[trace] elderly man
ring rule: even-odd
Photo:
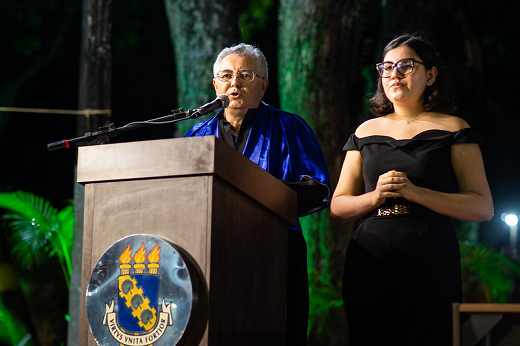
[[[313,132],[302,118],[275,108],[261,101],[269,85],[267,63],[264,55],[259,49],[247,44],[241,44],[223,49],[217,57],[213,67],[214,76],[213,83],[217,95],[227,94],[230,101],[229,106],[215,116],[196,125],[187,133],[185,137],[213,135],[220,138],[259,166],[298,192],[298,215],[303,216],[327,207],[330,194],[330,183],[327,167],[319,144]],[[306,249],[306,244],[299,225],[289,229],[288,269],[288,345],[307,345],[307,324],[309,308]]]

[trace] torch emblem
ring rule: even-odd
[[[118,278],[118,306],[117,323],[113,299],[111,305],[107,304],[103,324],[107,325],[112,335],[121,345],[136,346],[144,346],[149,345],[161,338],[167,326],[172,325],[173,321],[170,305],[165,303],[163,298],[162,311],[158,316],[158,305],[159,277],[158,273],[161,249],[157,243],[147,256],[144,242],[132,258],[133,250],[129,243],[119,257],[120,265],[120,274]]]
[[[122,238],[110,246],[100,257],[93,269],[87,289],[86,300],[87,316],[92,334],[99,346],[174,346],[182,340],[191,317],[194,304],[194,295],[190,271],[181,249],[166,239],[148,234],[136,234]]]

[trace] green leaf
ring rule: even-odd
[[[74,214],[73,206],[70,205],[59,211],[48,202],[42,198],[23,191],[17,191],[13,193],[0,193],[0,208],[8,210],[3,216],[4,224],[7,230],[7,238],[11,247],[11,251],[13,258],[20,267],[30,269],[40,265],[47,258],[56,256],[61,266],[68,287],[72,272],[71,257],[73,238]]]
[[[14,317],[8,310],[3,303],[1,295],[0,298],[0,342],[8,340],[3,340],[4,334],[9,338],[12,345],[33,345],[32,337],[27,328],[22,322]]]
[[[516,276],[520,275],[520,267],[503,254],[494,251],[483,244],[469,242],[460,242],[461,258],[461,269],[463,281],[466,287],[465,296],[470,296],[476,292],[475,288],[479,289],[483,294],[487,303],[497,302],[500,303],[506,303],[512,294],[514,287],[514,280]],[[473,295],[471,299],[476,299]]]

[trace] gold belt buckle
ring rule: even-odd
[[[381,216],[400,215],[412,213],[409,210],[409,206],[405,205],[395,205],[392,207],[384,207],[378,208],[377,216]]]

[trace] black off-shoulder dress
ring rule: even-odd
[[[401,198],[387,200],[382,206],[364,216],[347,248],[343,286],[343,295],[349,326],[351,346],[392,345],[436,346],[451,345],[452,339],[451,302],[460,302],[462,297],[459,244],[449,218]],[[427,130],[410,139],[397,140],[387,136],[377,135],[359,138],[352,134],[343,150],[359,150],[362,156],[365,192],[374,191],[380,175],[391,170],[406,172],[411,182],[418,186],[447,193],[458,191],[456,177],[451,164],[451,147],[460,143],[482,143],[482,138],[469,127],[456,132],[449,132],[442,130]]]

